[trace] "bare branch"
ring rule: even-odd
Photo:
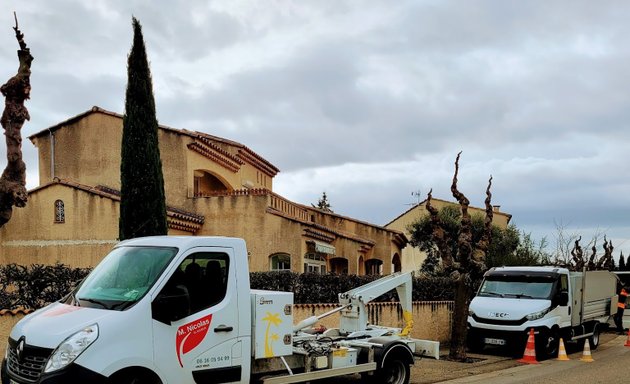
[[[18,51],[19,64],[18,73],[0,87],[0,91],[5,97],[5,107],[0,122],[5,131],[7,151],[7,165],[0,179],[0,228],[11,219],[13,207],[24,207],[28,198],[26,187],[26,167],[22,159],[21,143],[22,143],[21,129],[25,121],[31,119],[28,111],[24,105],[24,101],[29,99],[31,90],[30,81],[30,69],[33,58],[24,40],[24,36],[19,29],[16,14],[14,13],[16,24],[14,28],[16,37],[20,47]]]
[[[491,189],[492,183],[492,176],[490,176],[487,187],[486,191],[485,208],[484,231],[480,240],[475,246],[475,250],[473,256],[474,262],[481,262],[485,263],[485,257],[487,253],[488,248],[491,242],[492,234],[493,209],[491,201],[492,197]]]
[[[432,195],[432,188],[427,195],[426,208],[429,211],[431,223],[433,240],[437,246],[442,260],[444,269],[449,271],[453,266],[453,259],[450,248],[448,244],[446,232],[443,227],[439,215],[439,210],[431,205]]]

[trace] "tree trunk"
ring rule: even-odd
[[[468,309],[472,292],[469,282],[470,280],[468,273],[463,273],[455,282],[455,290],[453,318],[452,322],[450,343],[449,360],[461,361],[465,361],[467,357],[466,352],[467,323]]]
[[[0,179],[0,228],[11,219],[13,207],[25,207],[28,197],[26,186],[26,166],[22,159],[21,142],[22,144],[21,129],[25,121],[31,119],[23,102],[29,98],[31,88],[30,83],[30,69],[33,58],[29,49],[23,39],[24,35],[18,30],[17,16],[14,30],[20,47],[18,51],[19,67],[17,74],[0,87],[0,91],[5,97],[5,107],[0,122],[5,131],[7,151],[7,165]]]

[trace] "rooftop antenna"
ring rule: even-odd
[[[415,206],[419,205],[422,201],[422,196],[423,196],[420,189],[419,190],[413,191],[411,192],[411,196],[415,197],[417,201],[417,202],[405,204],[411,206]]]

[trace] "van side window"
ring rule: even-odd
[[[568,291],[568,282],[567,275],[561,275],[560,278],[560,291]]]
[[[227,254],[214,252],[200,252],[191,255],[184,259],[170,279],[165,288],[174,284],[183,285],[188,293],[190,304],[190,313],[192,314],[212,306],[221,302],[225,296],[227,285],[227,279],[229,268],[229,258]]]

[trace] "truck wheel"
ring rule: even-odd
[[[597,349],[598,346],[600,341],[600,333],[599,328],[597,324],[595,324],[593,328],[593,332],[592,337],[591,335],[589,339],[590,343],[590,349],[593,350]]]
[[[402,360],[395,357],[393,357],[386,360],[382,368],[378,371],[377,375],[378,379],[377,383],[390,384],[408,384],[410,380],[410,368],[409,364]]]
[[[558,333],[554,330],[547,332],[541,332],[541,337],[535,341],[536,351],[537,357],[541,359],[546,359],[551,358],[557,355],[559,346],[559,338]]]

